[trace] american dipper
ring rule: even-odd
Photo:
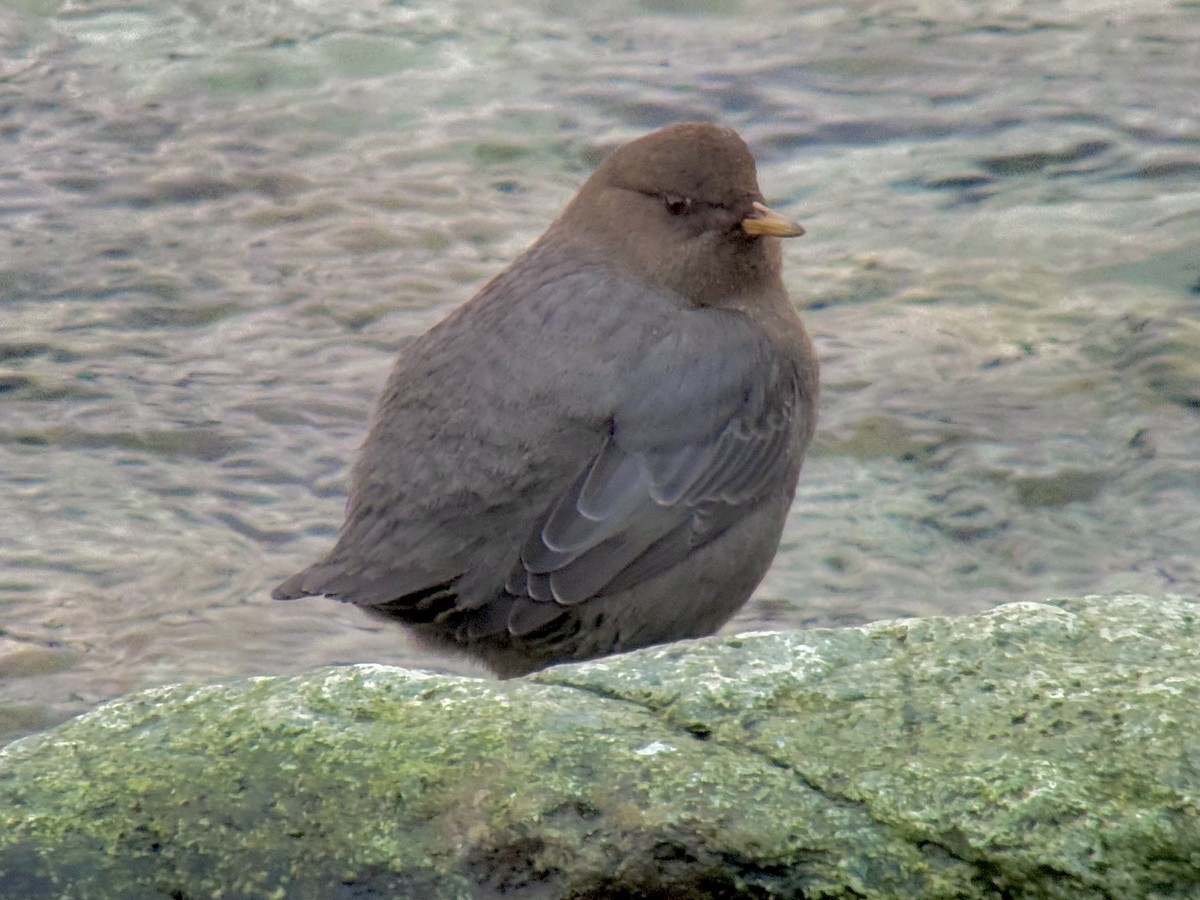
[[[274,598],[327,595],[406,625],[426,644],[467,652],[504,677],[715,631],[741,607],[766,572],[777,549],[816,416],[818,365],[812,346],[781,282],[781,238],[802,235],[804,229],[763,205],[752,155],[734,130],[706,124],[680,124],[632,141],[609,155],[544,235],[468,302],[407,347],[389,376],[353,471],[345,521],[335,547],[325,558],[277,586]]]

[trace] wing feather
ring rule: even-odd
[[[653,445],[643,448],[627,446],[618,417],[604,445],[528,536],[508,583],[509,592],[540,602],[568,606],[627,589],[672,567],[746,516],[770,488],[786,483],[786,468],[799,465],[788,451],[793,444],[797,405],[794,386],[770,409],[746,409],[726,422],[711,439]],[[524,618],[542,622],[547,614],[524,613]],[[522,624],[512,620],[509,630]]]

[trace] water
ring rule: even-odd
[[[1003,601],[1114,590],[1200,594],[1200,143],[1195,74],[1200,63],[1200,3],[880,3],[650,2],[635,4],[438,2],[129,2],[11,0],[0,9],[0,735],[37,729],[121,692],[165,682],[293,671],[332,661],[380,661],[476,672],[463,663],[422,657],[399,633],[329,601],[273,603],[268,587],[324,551],[340,523],[348,467],[372,401],[397,351],[501,269],[547,225],[607,148],[673,120],[712,119],[736,126],[753,146],[769,202],[804,222],[809,236],[787,245],[787,282],[821,350],[824,386],[822,424],[775,569],[732,628],[839,624],[895,615],[972,612]]]

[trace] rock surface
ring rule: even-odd
[[[138,898],[541,897],[1139,897],[1196,895],[1200,878],[1200,603],[1187,599],[1123,596],[1007,605],[976,617],[893,621],[847,630],[742,635],[676,644],[503,683],[366,665],[206,686],[175,686],[135,694],[0,750],[0,897]]]

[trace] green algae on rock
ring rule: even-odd
[[[1185,894],[1200,888],[1200,716],[1200,604],[1186,599],[1123,596],[1008,605],[975,617],[891,621],[847,630],[743,635],[682,643],[500,683],[375,666],[356,666],[200,687],[176,686],[138,693],[0,750],[0,895],[31,897],[468,897],[520,892],[522,896],[1097,897]]]

